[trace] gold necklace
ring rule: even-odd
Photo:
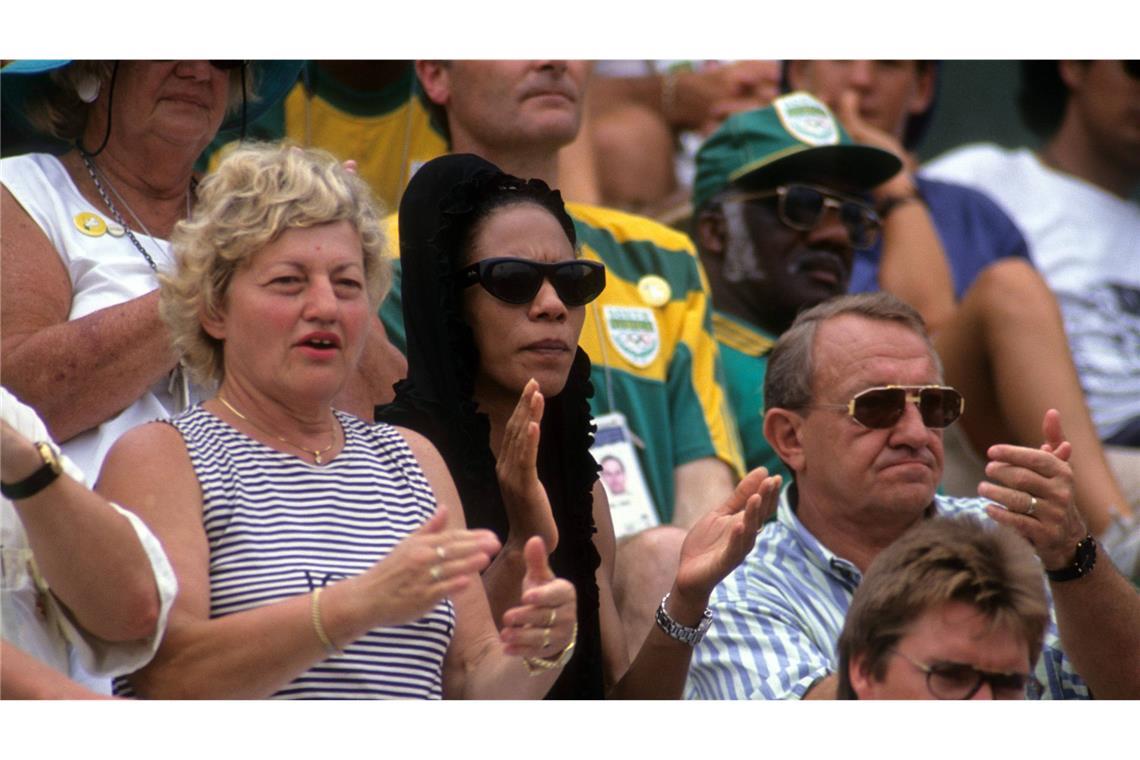
[[[216,398],[228,409],[240,418],[268,435],[272,435],[280,441],[300,450],[313,456],[316,464],[323,464],[322,454],[326,453],[332,449],[336,444],[337,439],[335,425],[332,432],[332,442],[325,448],[318,450],[313,450],[305,448],[282,436],[272,433],[251,420],[239,411],[233,406],[219,393]]]

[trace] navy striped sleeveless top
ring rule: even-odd
[[[282,600],[362,572],[384,556],[435,512],[435,499],[426,478],[403,437],[389,424],[372,425],[337,411],[346,444],[334,460],[320,467],[257,442],[197,405],[171,420],[183,437],[203,493],[203,522],[210,549],[211,617],[218,617]],[[272,696],[276,698],[442,698],[441,671],[455,625],[453,604],[445,599],[424,618],[406,625],[374,629],[338,654],[318,663]],[[130,695],[129,684],[118,678],[115,692]]]

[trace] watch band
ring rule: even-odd
[[[40,441],[34,444],[42,460],[43,464],[29,475],[21,480],[14,483],[6,483],[0,482],[0,492],[5,497],[13,501],[28,498],[38,493],[56,480],[62,470],[57,450],[50,442]]]
[[[666,610],[666,603],[671,595],[667,593],[658,607],[655,620],[658,627],[669,636],[674,639],[693,647],[702,640],[711,624],[713,617],[711,610],[706,608],[697,626],[693,627],[686,626],[673,619]]]
[[[1096,540],[1089,534],[1077,544],[1074,559],[1070,565],[1057,570],[1046,570],[1050,582],[1064,582],[1078,579],[1089,573],[1095,565],[1096,559]]]

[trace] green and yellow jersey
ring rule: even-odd
[[[786,482],[790,475],[788,469],[779,459],[765,438],[763,433],[764,403],[763,389],[769,355],[776,342],[775,338],[757,327],[722,312],[714,312],[712,318],[714,335],[718,344],[726,378],[726,389],[739,431],[747,468],[766,467],[770,474],[782,474]]]
[[[378,198],[388,210],[394,211],[411,176],[420,165],[448,151],[445,137],[432,125],[420,85],[410,63],[404,76],[381,90],[371,91],[354,90],[321,73],[317,65],[311,61],[306,63],[299,80],[286,97],[250,126],[247,133],[250,138],[264,140],[287,138],[300,145],[324,149],[341,159],[356,161],[358,174],[368,182]],[[204,155],[206,169],[214,170],[225,149],[236,143],[232,132],[215,140]]]

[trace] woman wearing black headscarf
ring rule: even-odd
[[[578,592],[579,636],[574,654],[549,696],[558,698],[679,697],[711,589],[748,554],[764,516],[773,509],[779,481],[758,469],[744,479],[730,502],[699,521],[686,538],[676,582],[655,627],[630,667],[623,630],[612,599],[614,536],[607,503],[589,447],[591,442],[589,360],[577,344],[586,305],[602,291],[605,274],[599,263],[577,259],[575,230],[558,194],[539,180],[519,181],[477,156],[463,154],[438,157],[417,171],[402,199],[399,217],[404,319],[408,349],[409,377],[397,386],[395,403],[377,410],[377,418],[419,431],[436,445],[452,473],[470,526],[493,529],[505,546],[483,578],[496,618],[516,601],[524,568],[523,545],[536,534],[543,539],[554,573],[573,582]]]

